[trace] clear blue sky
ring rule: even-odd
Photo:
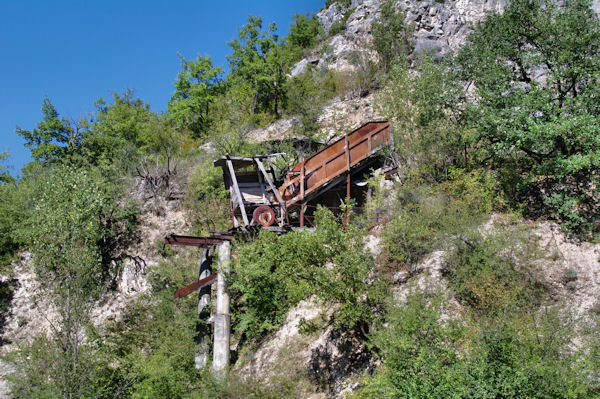
[[[19,174],[20,169],[30,160],[30,153],[19,136],[15,132],[16,125],[28,130],[33,129],[42,118],[40,109],[43,97],[49,97],[62,116],[72,118],[85,116],[92,111],[94,101],[100,98],[110,99],[110,92],[131,88],[156,111],[165,110],[167,102],[173,90],[173,82],[180,69],[179,52],[186,58],[194,58],[198,53],[211,56],[215,64],[227,67],[225,56],[231,52],[226,43],[236,37],[238,28],[245,24],[249,14],[262,16],[264,25],[276,21],[281,36],[286,35],[292,15],[296,13],[316,13],[324,4],[324,0],[218,0],[214,1],[98,0],[55,0],[0,0],[0,152],[8,150],[12,156],[7,165],[12,166],[11,174]]]

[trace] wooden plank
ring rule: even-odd
[[[238,205],[241,211],[243,220],[245,225],[249,225],[249,222],[243,202],[237,181],[232,163],[230,159],[227,159],[227,164],[230,174],[232,181],[232,185],[237,198]]]
[[[286,214],[286,207],[285,203],[279,193],[278,188],[274,184],[272,180],[266,171],[260,159],[255,159],[256,163],[266,180],[274,194],[275,195],[280,207],[280,212],[279,221],[280,225],[284,222],[284,217]],[[274,176],[274,172],[270,163],[269,165]]]
[[[218,273],[214,273],[207,277],[197,281],[191,284],[176,291],[174,295],[175,298],[180,298],[214,283],[217,279]]]
[[[270,204],[270,202],[268,199],[266,192],[266,187],[260,170],[256,169],[258,170],[256,171],[259,181],[260,186],[262,193],[263,198],[263,202],[266,202]]]
[[[284,206],[284,202],[280,195],[278,190],[277,189],[274,185],[272,180],[268,174],[267,173],[262,163],[259,159],[255,160],[259,168],[263,174],[268,183],[270,187],[273,191],[278,201],[281,206]]]
[[[300,200],[303,200],[304,198],[305,184],[305,168],[304,161],[302,164],[300,178]]]
[[[347,166],[347,171],[350,171],[351,164],[350,155],[350,147],[348,137],[348,135],[346,135],[345,138],[345,150],[347,158],[346,162]]]

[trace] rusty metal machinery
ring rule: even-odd
[[[276,178],[272,165],[273,159],[283,154],[272,154],[250,157],[227,156],[215,161],[215,165],[223,168],[225,186],[230,195],[232,222],[234,227],[243,229],[254,226],[283,228],[290,225],[289,212],[299,210],[301,215],[299,225],[303,228],[304,216],[307,202],[314,200],[342,182],[346,182],[346,197],[350,197],[351,175],[368,166],[375,156],[383,147],[392,145],[391,123],[387,121],[368,122],[292,167],[286,174],[282,184],[275,185]]]

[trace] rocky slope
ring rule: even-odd
[[[359,378],[378,364],[369,354],[365,346],[357,336],[324,323],[331,311],[328,307],[309,299],[301,302],[290,312],[281,328],[263,341],[262,345],[252,352],[242,353],[233,371],[236,375],[256,379],[262,383],[276,387],[281,379],[294,375],[300,382],[305,397],[316,398],[342,398],[359,387]],[[562,232],[555,223],[539,223],[523,220],[509,220],[504,215],[496,214],[485,224],[481,226],[481,231],[488,231],[527,228],[531,241],[537,243],[540,256],[535,263],[541,281],[547,289],[546,305],[568,311],[583,323],[594,313],[600,312],[600,244],[575,242]],[[448,300],[445,306],[447,317],[455,317],[463,312],[443,274],[447,250],[438,250],[425,257],[411,273],[401,269],[395,274],[390,289],[396,299],[401,302],[415,289],[442,291]],[[321,327],[316,331],[303,331],[301,325],[305,322],[312,322]],[[375,234],[367,245],[374,252],[379,251],[379,240]]]

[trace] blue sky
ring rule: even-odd
[[[173,82],[180,69],[179,52],[186,58],[194,58],[198,53],[211,56],[215,64],[227,67],[225,56],[231,52],[226,43],[236,37],[238,28],[245,24],[249,14],[262,16],[264,25],[275,20],[281,36],[287,34],[292,15],[296,13],[316,13],[324,4],[324,0],[251,0],[191,1],[175,0],[167,1],[145,0],[62,1],[0,0],[0,152],[8,150],[11,155],[8,165],[12,166],[11,173],[16,175],[30,159],[30,153],[19,136],[15,134],[15,125],[30,131],[41,119],[41,106],[43,97],[49,97],[62,116],[77,119],[92,111],[94,101],[100,98],[110,99],[112,91],[122,92],[125,88],[131,88],[156,111],[165,110],[167,102],[173,90]]]

